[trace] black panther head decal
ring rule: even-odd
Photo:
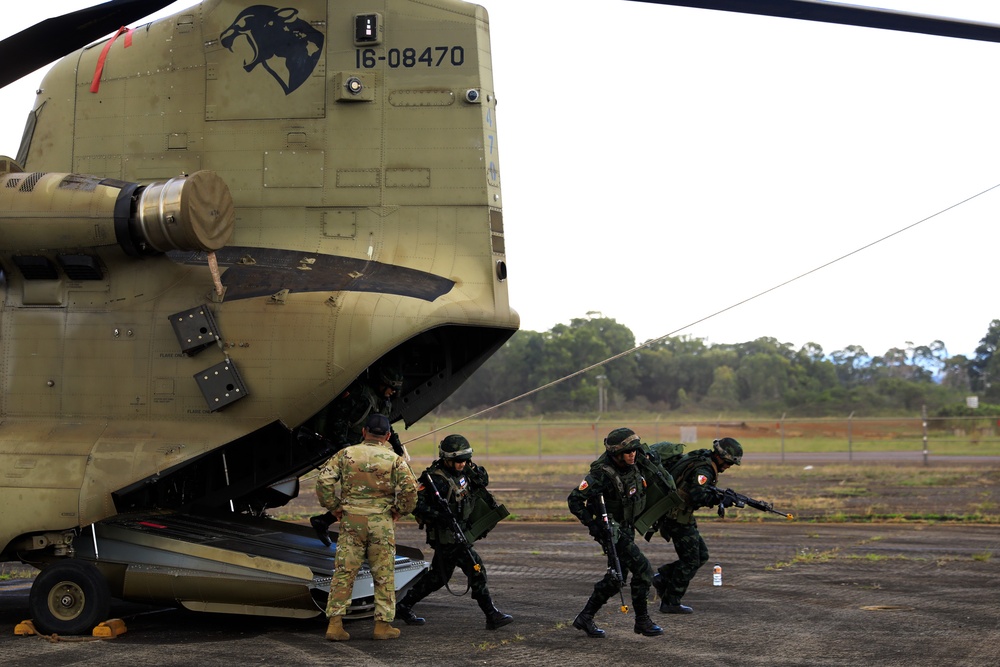
[[[252,52],[252,59],[244,61],[244,69],[249,73],[259,64],[280,84],[286,95],[294,91],[313,73],[322,53],[324,35],[303,19],[297,18],[298,10],[294,8],[277,8],[264,5],[254,5],[243,10],[229,27],[220,34],[221,45],[233,52],[233,45],[239,37],[245,37]]]

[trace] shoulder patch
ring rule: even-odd
[[[700,485],[704,485],[708,482],[708,478],[707,476],[703,474],[699,474],[697,477],[698,484]]]
[[[586,479],[584,479],[580,484],[578,488],[579,492],[587,489],[589,485]]]

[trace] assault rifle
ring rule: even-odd
[[[730,489],[721,490],[712,486],[706,486],[705,488],[720,495],[718,510],[719,517],[725,517],[725,507],[730,506],[741,508],[745,506],[749,506],[760,511],[772,513],[782,516],[788,519],[794,519],[793,514],[788,514],[775,510],[772,503],[754,499],[744,495],[737,493]]]
[[[601,517],[602,525],[606,533],[607,541],[608,570],[616,581],[618,585],[621,599],[621,605],[620,610],[623,614],[628,612],[628,606],[625,604],[623,592],[625,581],[619,558],[616,550],[614,534],[608,516],[603,494],[597,496],[598,507]]]
[[[469,552],[470,559],[475,563],[473,567],[477,573],[482,569],[472,556],[471,545],[466,537],[464,532],[457,520],[448,503],[441,495],[433,479],[431,474],[426,472],[422,476],[422,478],[431,490],[434,498],[439,509],[450,524],[449,527],[454,536],[455,541]]]

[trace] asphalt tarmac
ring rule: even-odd
[[[451,665],[768,665],[996,666],[1000,659],[1000,528],[989,525],[892,523],[888,524],[823,524],[766,519],[754,523],[698,519],[713,559],[700,571],[683,601],[696,609],[692,615],[663,615],[651,601],[651,616],[664,628],[664,636],[648,638],[633,633],[633,613],[621,614],[615,597],[595,619],[609,636],[593,640],[570,625],[607,565],[597,546],[578,523],[504,522],[476,546],[486,562],[491,590],[498,607],[516,618],[512,624],[495,631],[486,631],[483,616],[472,599],[438,591],[414,608],[428,623],[417,628],[398,623],[403,635],[396,641],[372,641],[372,620],[348,621],[349,643],[324,641],[325,619],[297,620],[206,614],[117,603],[111,613],[124,620],[128,632],[114,639],[80,641],[14,636],[14,625],[27,617],[28,583],[22,579],[0,583],[0,656],[5,664],[21,667],[61,665],[350,665],[354,666]],[[655,566],[673,558],[672,546],[657,538],[642,548]],[[404,544],[423,544],[414,524],[403,524],[398,540]],[[713,587],[711,567],[716,561],[723,566],[723,586]],[[466,589],[460,572],[450,585],[456,594]]]

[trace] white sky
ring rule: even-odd
[[[780,289],[700,323],[695,322],[913,224],[1000,183],[1000,44],[987,43],[613,0],[479,0],[490,12],[511,301],[527,329],[542,331],[595,310],[632,328],[639,342],[674,332],[705,338],[711,343],[740,343],[766,335],[798,347],[812,340],[830,352],[856,343],[872,354],[940,339],[952,354],[971,354],[999,312],[993,259],[1000,244],[1000,188]],[[0,153],[14,154],[42,71],[0,90]],[[883,0],[880,6],[1000,24],[1000,3],[983,0]],[[7,36],[43,18],[30,3],[8,3],[0,35]],[[91,4],[75,0],[48,0],[37,5],[53,16]],[[185,0],[157,15],[168,14],[195,4]]]

